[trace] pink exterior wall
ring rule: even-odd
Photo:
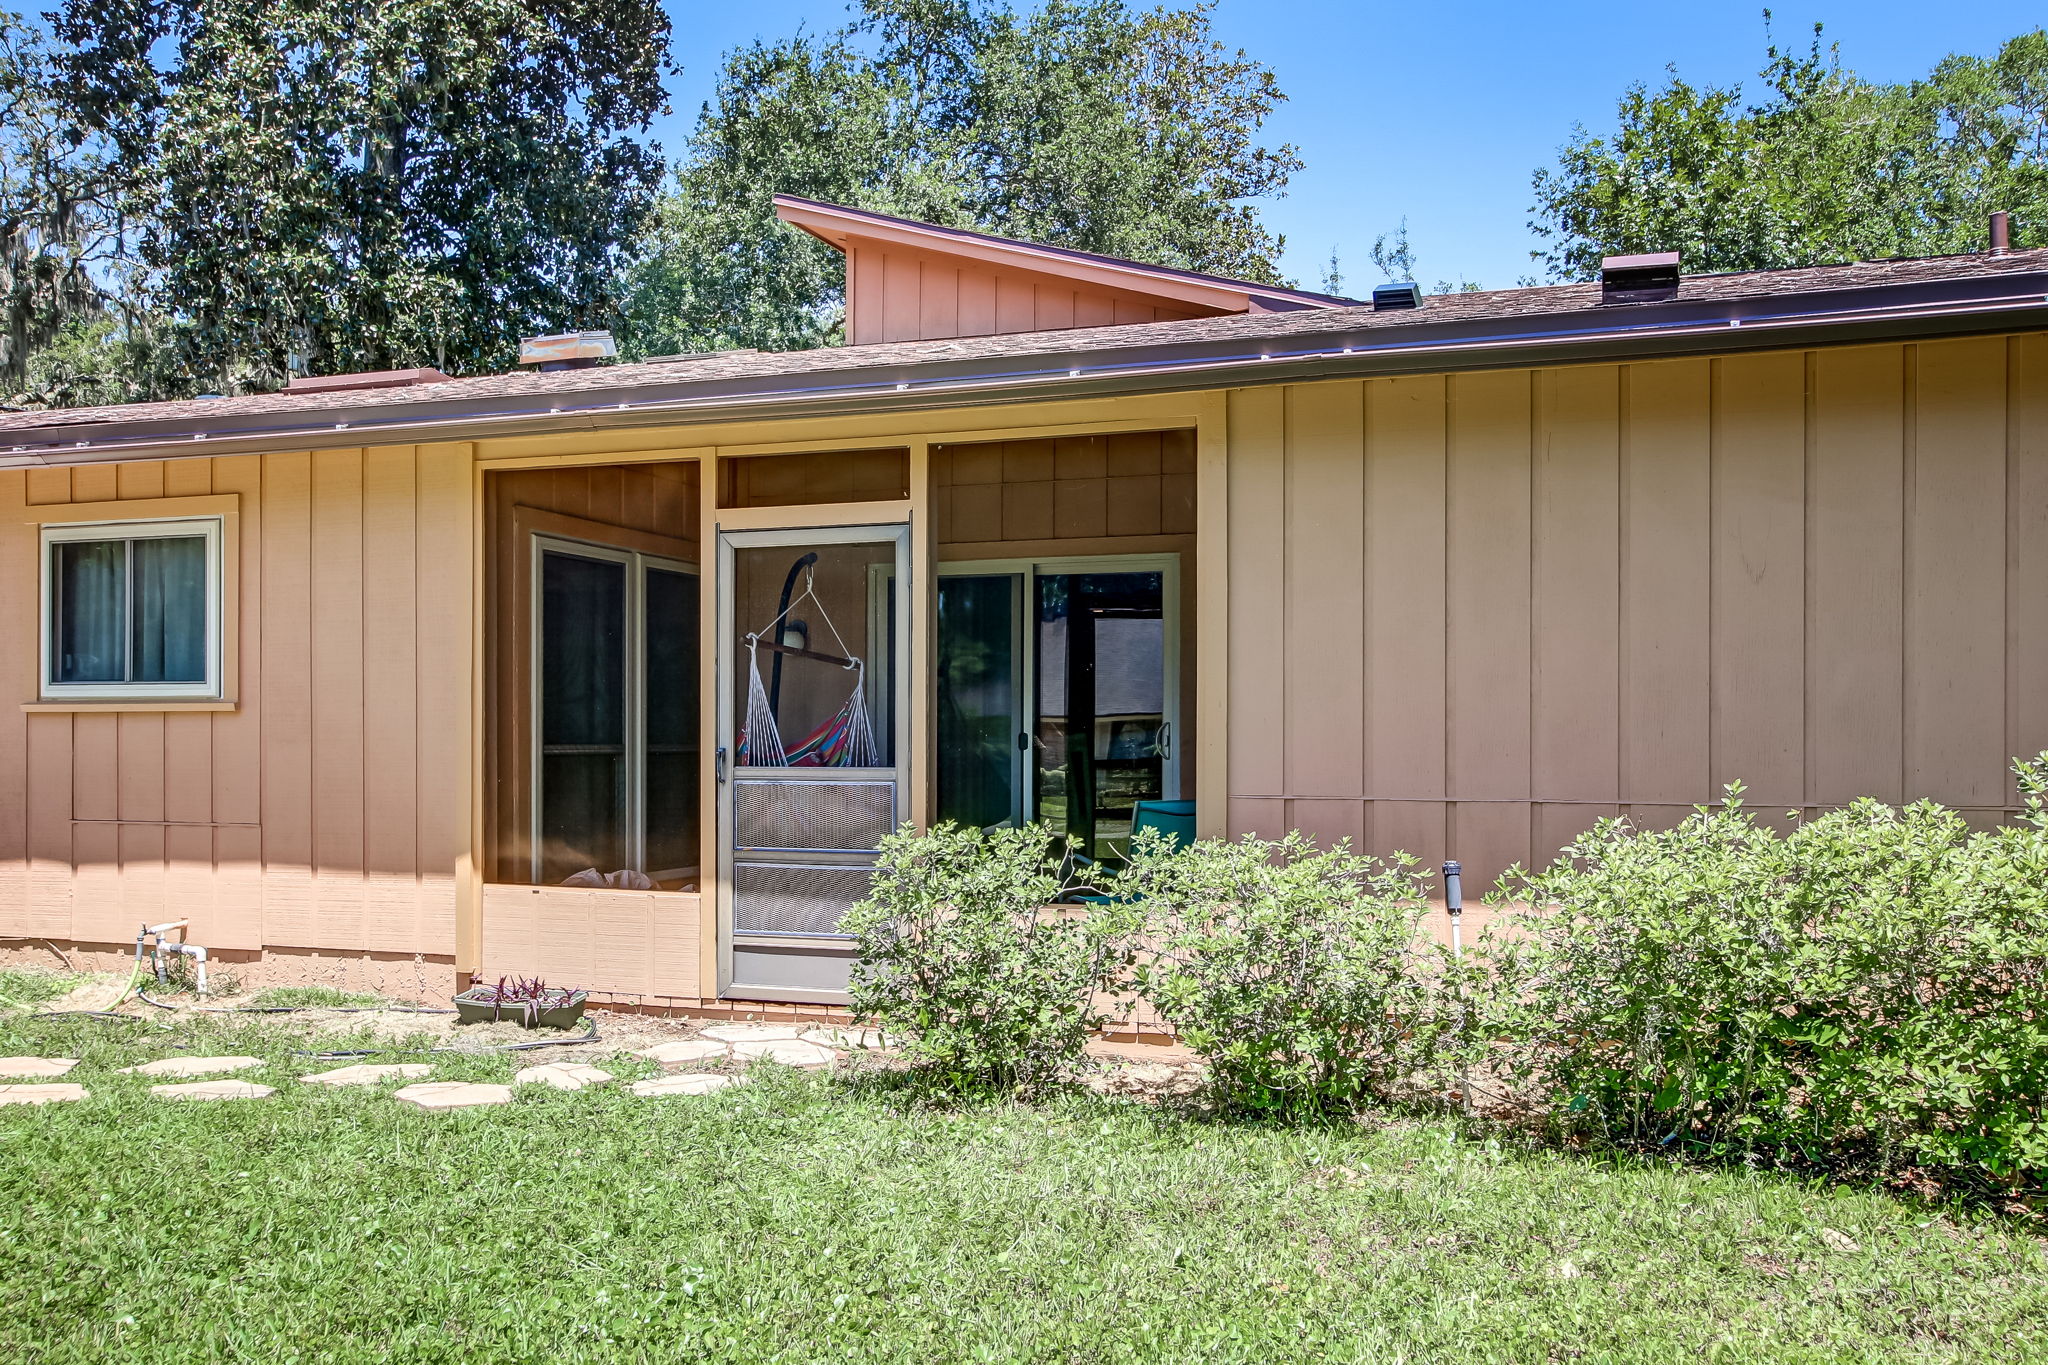
[[[409,447],[0,471],[0,679],[0,935],[89,943],[131,943],[141,922],[190,918],[189,941],[221,949],[293,948],[448,957],[455,951],[457,861],[469,847],[466,787],[471,646],[470,451],[467,447]],[[38,508],[63,504],[221,494],[239,496],[238,615],[236,702],[231,710],[23,711],[37,695]]]
[[[847,338],[851,344],[992,335],[1222,315],[1223,311],[1132,292],[1112,291],[1053,274],[963,262],[961,257],[921,251],[900,244],[862,241],[847,245]]]

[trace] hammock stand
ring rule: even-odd
[[[850,654],[823,603],[814,592],[815,570],[806,566],[803,590],[787,602],[763,629],[744,636],[749,654],[748,702],[745,722],[738,739],[737,762],[742,767],[874,767],[879,756],[866,701],[864,663]],[[851,693],[836,713],[791,747],[784,744],[774,706],[762,679],[758,656],[763,649],[779,657],[801,658],[837,666],[853,673]],[[841,652],[837,655],[786,645],[768,637],[808,598]]]

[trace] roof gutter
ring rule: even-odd
[[[153,423],[100,423],[0,432],[0,468],[350,446],[469,440],[539,433],[947,408],[1248,386],[1304,380],[1494,369],[1992,333],[2048,327],[2048,270],[1814,293],[1587,309],[1517,318],[1488,318],[1104,348],[1086,351],[707,379],[693,382],[503,396],[464,403],[452,398],[243,417],[197,428],[188,420]]]

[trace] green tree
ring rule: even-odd
[[[80,329],[109,333],[126,242],[118,206],[118,179],[104,147],[88,136],[55,97],[51,54],[41,35],[14,14],[0,10],[0,395],[20,403],[51,402],[31,368],[37,354]]]
[[[1634,85],[1620,98],[1615,131],[1600,136],[1578,127],[1552,167],[1536,171],[1531,225],[1547,246],[1532,254],[1554,279],[1590,278],[1603,255],[1678,249],[1691,271],[1741,270],[1978,250],[1984,246],[1988,214],[1999,208],[2014,213],[2016,245],[2048,243],[2048,30],[2023,33],[2006,42],[1995,57],[1950,56],[1922,80],[1896,84],[1867,82],[1842,66],[1837,48],[1821,48],[1818,25],[1811,48],[1803,57],[1769,47],[1761,101],[1745,106],[1741,87],[1696,86],[1673,73],[1661,90]]]
[[[1139,12],[1123,0],[1051,0],[1022,13],[1004,0],[861,0],[853,24],[832,33],[757,43],[731,52],[630,275],[626,349],[639,355],[737,345],[790,348],[823,344],[836,338],[842,286],[840,257],[774,219],[770,196],[782,192],[1162,264],[1278,283],[1282,240],[1265,229],[1249,200],[1280,195],[1300,163],[1292,146],[1261,146],[1257,130],[1284,96],[1269,68],[1214,41],[1207,3]]]
[[[634,138],[662,108],[669,23],[655,0],[232,0],[67,0],[53,17],[66,99],[82,125],[112,146],[155,306],[164,318],[172,385],[262,389],[294,374],[429,363],[460,372],[507,366],[519,334],[604,321],[611,315],[621,245],[637,231],[660,179],[660,150]]]

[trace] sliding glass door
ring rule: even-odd
[[[1151,556],[949,565],[941,570],[938,619],[937,818],[983,828],[1039,820],[1073,837],[1090,857],[1115,859],[1128,837],[1136,801],[1180,797],[1176,736],[1179,707],[1178,566],[1175,556]]]

